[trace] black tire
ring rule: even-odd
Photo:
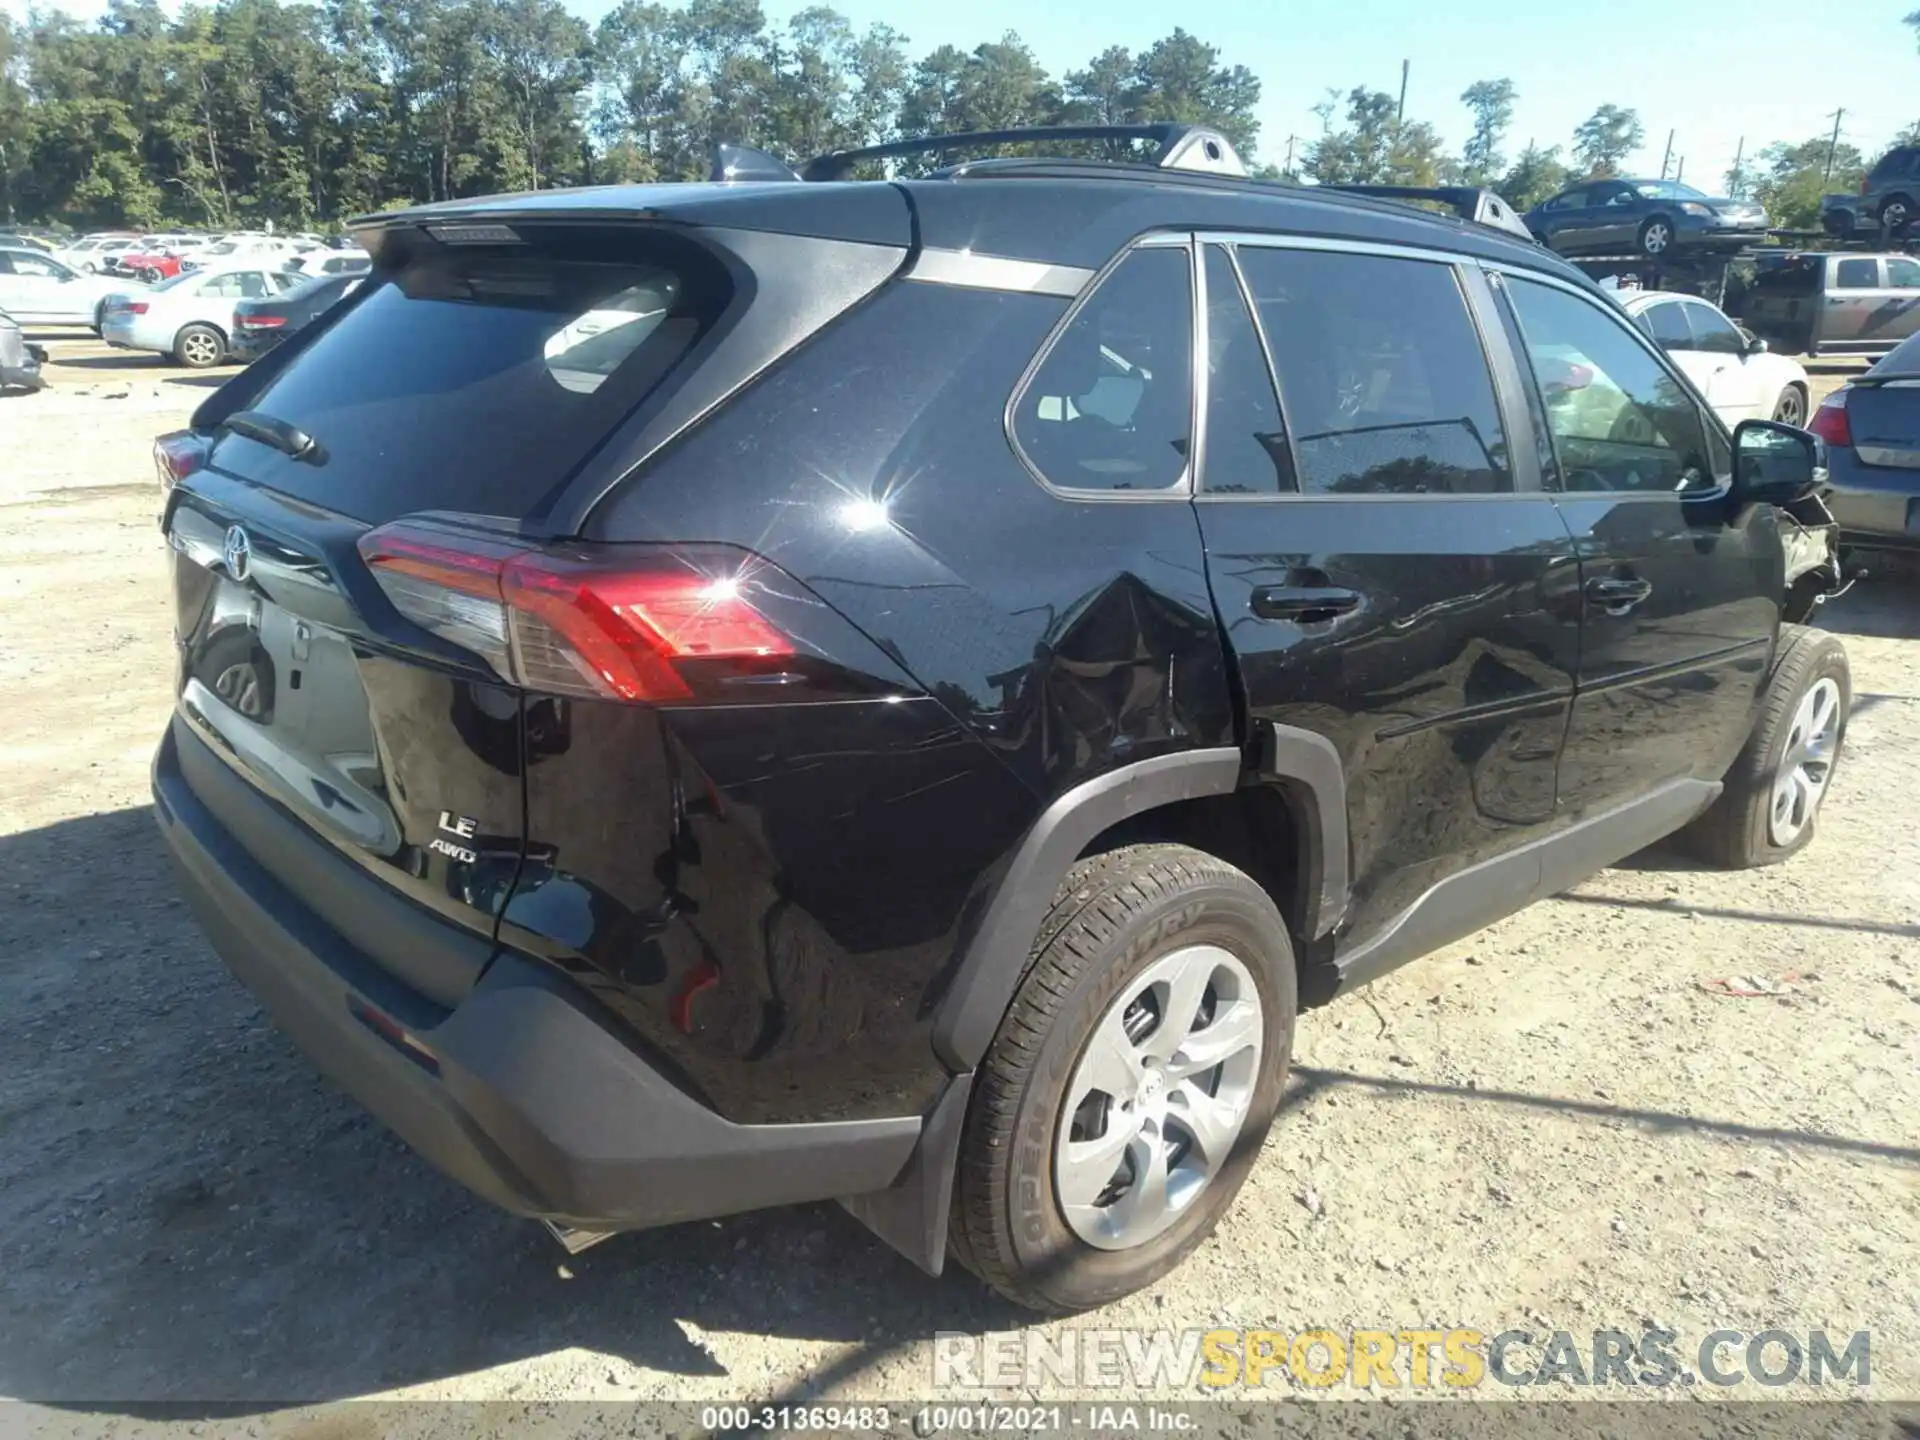
[[[1823,801],[1839,763],[1851,701],[1850,669],[1845,649],[1837,638],[1824,630],[1796,625],[1782,625],[1779,653],[1763,699],[1756,728],[1725,778],[1725,787],[1717,802],[1678,835],[1681,848],[1710,863],[1729,869],[1754,868],[1783,861],[1809,844],[1817,828],[1817,805],[1790,843],[1776,844],[1769,822],[1774,785],[1801,701],[1825,678],[1835,682],[1839,696],[1838,730],[1820,797]]]
[[[1673,221],[1661,214],[1647,218],[1636,235],[1636,249],[1642,254],[1657,259],[1673,253],[1677,235]],[[1658,238],[1657,249],[1654,242]]]
[[[1808,395],[1804,386],[1794,383],[1785,387],[1776,401],[1772,417],[1774,421],[1801,427],[1806,425],[1808,418]]]
[[[1260,1150],[1285,1085],[1297,1008],[1297,985],[1292,948],[1284,922],[1269,896],[1246,874],[1214,856],[1177,844],[1124,847],[1079,863],[1058,890],[1035,941],[1028,970],[980,1070],[962,1137],[949,1243],[959,1261],[1004,1297],[1036,1310],[1060,1315],[1099,1306],[1150,1284],[1171,1270],[1207,1237],[1232,1202]],[[1225,948],[1249,970],[1261,999],[1262,1047],[1247,1115],[1223,1165],[1166,1231],[1130,1249],[1099,1249],[1072,1233],[1056,1199],[1053,1154],[1068,1087],[1092,1029],[1129,980],[1177,949],[1203,943]]]
[[[226,337],[214,326],[198,322],[183,327],[178,333],[173,348],[173,356],[177,363],[190,369],[207,369],[217,366],[226,360],[228,353]]]
[[[1904,195],[1897,194],[1887,198],[1880,206],[1880,223],[1890,237],[1901,238],[1910,227],[1915,213],[1915,201]]]

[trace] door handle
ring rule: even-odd
[[[1623,577],[1597,577],[1587,582],[1584,589],[1589,600],[1603,609],[1609,616],[1624,616],[1652,594],[1653,585],[1644,579]]]
[[[1249,601],[1252,612],[1261,619],[1286,620],[1307,623],[1330,620],[1358,609],[1362,598],[1358,592],[1342,588],[1269,585],[1255,588]]]

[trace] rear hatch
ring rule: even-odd
[[[374,236],[381,259],[359,291],[235,380],[195,415],[195,428],[158,446],[173,567],[179,655],[177,721],[217,755],[183,746],[187,782],[275,878],[364,953],[432,999],[450,1005],[478,978],[524,857],[528,691],[578,686],[584,645],[554,589],[606,568],[594,553],[552,532],[551,507],[624,424],[639,423],[704,363],[702,343],[737,324],[758,288],[724,250],[683,229],[533,217],[508,225],[407,224],[404,217]],[[444,944],[400,936],[333,880],[341,856],[444,924]],[[296,822],[308,845],[269,844],[230,798],[236,783]],[[507,588],[549,589],[516,610]]]
[[[1848,387],[1846,400],[1849,436],[1857,459],[1865,466],[1908,472],[1920,483],[1920,336],[1908,340]]]

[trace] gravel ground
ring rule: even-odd
[[[51,1434],[110,1415],[132,1434],[157,1400],[225,1401],[241,1417],[350,1397],[454,1397],[505,1402],[508,1416],[559,1399],[926,1396],[935,1331],[1029,1328],[961,1272],[930,1281],[830,1206],[624,1236],[570,1260],[539,1230],[468,1199],[318,1078],[215,959],[177,899],[149,815],[146,768],[169,705],[168,606],[148,446],[216,383],[65,338],[49,393],[0,402],[0,684],[10,722],[0,745],[0,874],[14,919],[0,962],[0,1393],[59,1406],[32,1412]],[[1913,757],[1920,752],[1920,589],[1911,576],[1867,581],[1827,616],[1848,638],[1857,695],[1847,752],[1813,848],[1782,868],[1722,875],[1652,852],[1302,1020],[1291,1102],[1232,1217],[1191,1261],[1157,1288],[1070,1326],[1407,1328],[1673,1329],[1683,1352],[1712,1329],[1872,1332],[1872,1397],[1920,1399],[1920,840],[1913,822]]]

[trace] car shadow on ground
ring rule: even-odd
[[[995,1332],[1034,1322],[954,1267],[939,1281],[921,1274],[829,1204],[621,1236],[569,1258],[536,1225],[495,1211],[444,1179],[316,1074],[212,956],[175,891],[146,807],[74,819],[0,839],[0,865],[13,883],[13,944],[0,968],[0,1123],[0,1256],[10,1297],[0,1316],[0,1393],[82,1411],[137,1415],[161,1402],[183,1402],[226,1417],[416,1385],[577,1348],[672,1376],[721,1378],[736,1395],[799,1401],[901,1357],[939,1331]],[[1288,1105],[1331,1087],[1408,1092],[1554,1111],[1662,1135],[1709,1133],[1920,1164],[1920,1151],[1870,1141],[1523,1093],[1481,1090],[1302,1065],[1295,1070]],[[727,1331],[834,1347],[778,1361],[806,1377],[768,1397],[765,1375],[728,1373],[701,1334]],[[579,1384],[598,1385],[610,1367],[589,1357]]]
[[[1863,567],[1868,573],[1844,594],[1815,611],[1810,623],[1838,634],[1889,639],[1920,639],[1920,555],[1897,554],[1892,552],[1860,550],[1849,553],[1847,563],[1850,573]]]

